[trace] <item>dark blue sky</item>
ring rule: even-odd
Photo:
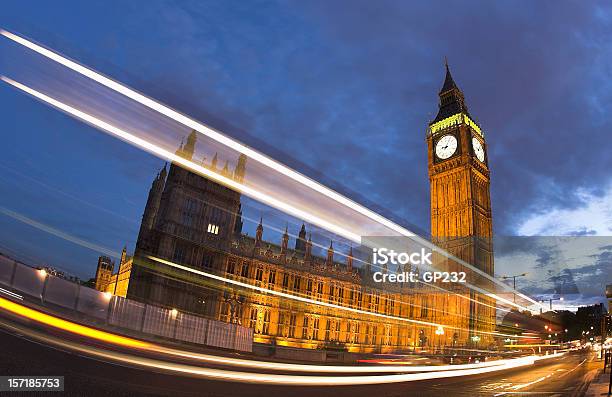
[[[331,185],[339,184],[406,222],[429,230],[429,198],[424,135],[426,126],[437,110],[437,93],[443,81],[443,58],[447,55],[456,82],[463,89],[471,112],[486,131],[492,177],[494,228],[499,235],[612,234],[612,157],[610,109],[612,94],[612,10],[600,2],[426,2],[411,4],[402,1],[266,2],[103,2],[13,2],[3,5],[0,26],[32,38],[203,121]],[[116,140],[4,86],[0,88],[3,148],[0,164],[0,206],[80,238],[119,251],[125,242],[133,248],[148,189],[161,161]],[[97,253],[57,238],[0,214],[0,249],[37,263],[46,262],[86,278],[93,274]],[[7,39],[1,39],[0,55],[9,53]]]

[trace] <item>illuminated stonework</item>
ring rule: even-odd
[[[434,134],[441,130],[461,124],[464,124],[470,127],[475,131],[482,137],[485,137],[481,129],[470,117],[463,113],[459,113],[451,116],[440,121],[433,123],[429,128],[429,134]]]
[[[373,282],[371,267],[365,263],[355,267],[352,250],[344,253],[344,262],[334,260],[340,254],[330,245],[325,258],[313,254],[313,244],[303,225],[295,240],[295,248],[290,248],[288,231],[283,235],[280,245],[265,241],[263,222],[258,225],[254,238],[242,233],[241,198],[239,193],[180,167],[175,163],[160,170],[150,189],[136,246],[135,258],[151,256],[250,285],[367,312],[361,313],[288,299],[276,295],[236,288],[224,283],[208,283],[200,277],[191,277],[179,271],[171,273],[143,265],[136,259],[122,259],[118,273],[101,272],[100,289],[133,299],[254,328],[254,342],[273,345],[310,349],[345,350],[355,352],[397,352],[420,347],[427,348],[449,346],[488,346],[493,339],[485,333],[495,331],[494,308],[482,308],[472,302],[477,301],[494,306],[494,302],[470,293],[466,288],[443,291],[422,285],[381,285]],[[483,135],[479,127],[471,120],[462,101],[460,108],[466,111],[446,117],[455,105],[448,100],[439,120],[431,125],[429,137],[432,186],[432,232],[435,239],[452,230],[442,227],[442,221],[449,225],[451,219],[440,211],[442,205],[467,194],[469,182],[463,178],[456,179],[432,162],[431,145],[440,130],[456,127]],[[246,157],[240,156],[233,171],[226,165],[221,172],[229,178],[244,178]],[[196,134],[192,133],[176,154],[191,160],[194,152]],[[486,177],[480,181],[481,206],[488,202],[488,170]],[[463,236],[481,236],[481,232],[469,227],[455,230]],[[490,230],[490,206],[489,211],[481,220],[484,230]],[[452,86],[444,95],[463,97]],[[218,171],[216,155],[207,167]],[[420,321],[428,324],[394,320],[384,316]],[[471,220],[461,215],[461,224],[470,225]],[[471,338],[476,334],[483,334],[479,342]],[[460,253],[459,257],[469,261],[475,260]],[[492,271],[492,263],[483,266]],[[454,154],[445,164],[453,163]],[[457,151],[466,154],[464,146]],[[438,181],[446,182],[443,188]]]
[[[100,257],[96,274],[95,288],[102,292],[107,292],[117,296],[126,297],[128,288],[133,258],[127,255],[126,247],[124,248],[121,256],[117,273],[113,273],[114,264],[108,265],[110,259],[106,257]]]
[[[439,94],[440,98],[438,115],[430,125],[427,136],[428,150],[428,164],[430,184],[431,230],[433,242],[459,258],[471,264],[490,275],[494,275],[493,249],[491,241],[492,237],[492,216],[490,196],[490,176],[486,155],[486,145],[481,129],[470,119],[463,94],[454,82],[447,65],[445,82]],[[473,337],[478,336],[481,343],[490,343],[490,338],[483,335],[477,335],[477,331],[493,331],[495,322],[495,300],[481,294],[470,292],[470,298],[486,305],[472,305],[469,316],[472,320],[470,328]],[[458,148],[451,156],[442,158],[436,155],[435,146],[446,135],[452,135],[458,142]],[[478,140],[481,153],[475,153],[473,139]],[[479,155],[483,160],[478,160]],[[455,271],[461,269],[449,269]]]

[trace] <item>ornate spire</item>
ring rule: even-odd
[[[263,233],[263,219],[261,216],[260,221],[260,222],[256,230],[256,244],[260,243],[262,241]]]
[[[305,250],[306,236],[306,232],[305,225],[303,222],[302,225],[298,235],[298,238],[296,239],[295,250],[298,251],[302,252]]]
[[[430,124],[434,123],[459,113],[464,113],[469,115],[462,91],[458,87],[453,78],[446,58],[445,59],[445,67],[446,73],[444,82],[439,94],[440,101],[439,102],[439,110],[437,116]]]
[[[244,177],[246,173],[246,163],[247,159],[246,155],[242,154],[238,157],[238,161],[234,171],[234,179],[239,182],[242,183],[244,179]]]
[[[212,160],[211,164],[211,168],[214,170],[216,170],[218,159],[218,154],[216,151],[215,153]]]
[[[352,271],[353,263],[353,253],[352,246],[351,244],[348,255],[346,258],[346,263],[347,269],[350,273]]]
[[[288,230],[288,223],[285,230],[285,231],[282,237],[281,252],[281,254],[286,254],[288,249],[288,243],[289,239]]]
[[[334,241],[330,240],[330,245],[327,251],[327,256],[326,265],[329,267],[333,266],[334,260],[334,255],[333,242]]]
[[[241,203],[240,205],[239,203],[238,208],[236,215],[236,219],[234,227],[234,233],[239,236],[242,232],[243,225],[242,214]]]
[[[187,159],[191,160],[193,156],[195,150],[195,146],[197,138],[195,129],[194,131],[193,129],[187,138],[187,142],[184,146],[182,155]]]
[[[308,242],[307,240],[305,243],[305,258],[306,260],[310,260],[311,259],[312,251],[312,243],[311,234],[309,234]]]
[[[179,147],[175,153],[177,155],[181,156],[183,155],[184,147],[184,139],[181,139],[181,142]]]
[[[451,74],[446,56],[445,58],[445,62],[446,74],[444,83],[442,89],[440,90],[440,94],[447,91],[454,89],[458,89],[458,88]]]

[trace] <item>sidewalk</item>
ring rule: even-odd
[[[610,372],[603,373],[600,369],[590,384],[588,389],[585,394],[585,397],[600,397],[608,395],[608,391],[610,376]]]

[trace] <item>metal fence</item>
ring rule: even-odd
[[[40,300],[42,304],[50,304],[75,311],[92,319],[113,326],[180,341],[234,350],[252,352],[253,340],[253,329],[238,325],[222,322],[180,312],[174,309],[168,309],[139,302],[106,293],[48,274],[42,270],[34,269],[4,256],[0,255],[0,283],[21,293]]]

